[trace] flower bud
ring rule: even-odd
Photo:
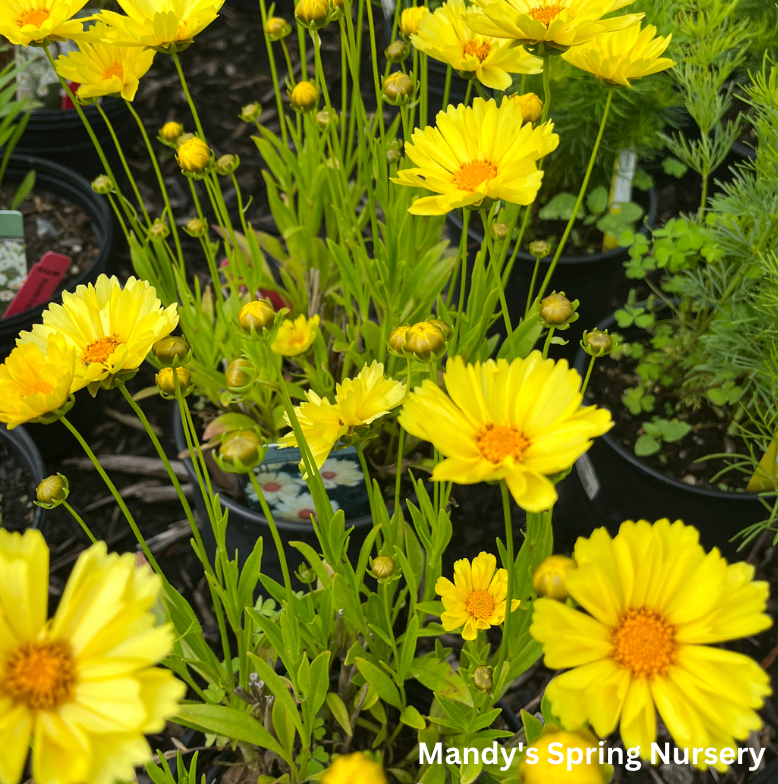
[[[176,395],[176,377],[178,381],[178,386],[183,396],[187,396],[193,389],[191,374],[185,367],[164,367],[155,375],[155,382],[160,391],[161,395],[167,399],[173,399]]]
[[[511,230],[509,225],[500,222],[496,222],[492,224],[490,232],[493,240],[497,242],[504,242],[509,237]]]
[[[522,95],[516,94],[512,95],[511,99],[520,106],[524,122],[529,122],[533,123],[538,121],[542,117],[543,103],[535,93],[528,93]]]
[[[231,175],[237,169],[240,164],[240,160],[237,155],[229,154],[225,154],[216,160],[215,167],[216,173],[221,176]]]
[[[440,319],[434,318],[428,318],[427,322],[436,326],[439,328],[443,335],[445,340],[448,340],[451,334],[452,330],[449,324],[444,321]]]
[[[380,580],[389,578],[395,573],[395,562],[390,556],[379,556],[372,560],[372,571],[375,577]]]
[[[216,457],[221,468],[229,473],[246,473],[261,463],[264,458],[265,450],[259,436],[256,431],[247,429],[234,431],[224,435]]]
[[[170,234],[170,230],[166,222],[162,219],[156,219],[148,230],[148,235],[151,240],[161,241],[167,238]]]
[[[241,308],[238,315],[238,321],[241,328],[247,333],[259,332],[261,333],[263,329],[272,327],[275,320],[275,311],[268,300],[257,300],[248,303]]]
[[[310,584],[316,581],[316,574],[312,568],[303,561],[296,575],[301,583],[306,584]]]
[[[262,108],[260,104],[256,102],[249,104],[242,107],[239,117],[243,122],[252,123],[257,121],[262,112]]]
[[[595,357],[601,357],[610,353],[613,347],[613,338],[609,335],[607,331],[601,331],[596,329],[589,332],[585,330],[581,345],[585,352]]]
[[[564,556],[552,555],[543,560],[535,570],[533,574],[533,588],[540,596],[559,601],[565,601],[569,595],[565,585],[565,578],[568,573],[577,569],[577,563],[572,559]]]
[[[329,109],[323,109],[316,114],[316,122],[321,130],[325,130],[328,126],[337,124],[339,118],[337,114],[334,110],[330,111]]]
[[[411,326],[401,326],[391,330],[388,340],[388,346],[391,351],[398,355],[403,355],[406,345],[406,336]]]
[[[485,666],[479,666],[473,671],[472,680],[474,685],[481,691],[491,693],[493,686],[493,671],[491,667]]]
[[[429,11],[428,7],[422,6],[405,9],[402,13],[399,22],[399,27],[401,31],[406,37],[410,37],[418,32],[419,24]]]
[[[300,81],[293,89],[290,96],[291,104],[294,109],[301,112],[310,111],[315,108],[318,102],[319,94],[318,88],[312,83],[308,81]]]
[[[529,244],[529,251],[532,256],[537,259],[543,258],[549,255],[551,250],[550,245],[544,241],[535,241]]]
[[[36,493],[37,500],[36,504],[46,509],[54,509],[68,499],[69,491],[69,484],[67,478],[63,475],[58,473],[47,477],[41,481],[37,488]]]
[[[325,26],[327,22],[330,12],[330,4],[329,0],[300,0],[295,7],[295,15],[298,21],[305,26],[315,29]]]
[[[266,29],[269,39],[273,42],[279,41],[288,36],[292,30],[291,24],[286,20],[280,17],[273,16],[267,20]]]
[[[175,145],[176,148],[180,148],[183,144],[192,139],[196,138],[194,133],[184,133],[176,140]]]
[[[226,373],[226,389],[234,396],[244,397],[251,391],[257,376],[257,370],[254,364],[248,359],[241,357],[232,361],[228,367]]]
[[[168,336],[154,343],[152,350],[156,358],[162,366],[168,367],[179,366],[188,362],[191,356],[191,346],[183,337],[175,336]]]
[[[179,146],[177,154],[177,161],[180,167],[184,172],[195,173],[203,172],[209,165],[212,159],[212,151],[204,141],[197,137],[192,137]]]
[[[113,185],[110,178],[107,175],[103,174],[94,179],[91,185],[93,191],[98,194],[103,195],[107,195],[113,191]]]
[[[384,53],[387,60],[393,63],[399,63],[403,61],[408,57],[410,50],[406,43],[398,39],[389,44]]]
[[[554,292],[543,299],[540,304],[541,305],[539,314],[542,321],[549,327],[561,327],[566,325],[575,320],[576,316],[574,304],[561,293]]]
[[[402,155],[401,151],[393,148],[388,148],[386,154],[387,161],[390,163],[397,163],[402,159]]]
[[[410,327],[405,337],[405,350],[423,361],[427,361],[445,347],[445,336],[439,327],[429,322],[421,322]]]
[[[383,82],[382,91],[385,98],[388,102],[394,105],[407,104],[411,99],[415,91],[415,83],[413,79],[399,70],[384,78]]]
[[[176,142],[184,132],[184,126],[177,122],[168,122],[160,129],[159,134],[160,140],[169,145],[174,145]]]
[[[183,229],[190,237],[197,238],[203,237],[208,233],[209,227],[207,222],[200,218],[191,218]]]

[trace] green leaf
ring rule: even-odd
[[[398,690],[396,686],[385,672],[366,659],[362,658],[356,658],[357,667],[367,683],[372,687],[383,701],[399,709],[402,709],[402,701]]]
[[[597,214],[605,212],[608,207],[609,195],[607,189],[603,186],[598,186],[591,191],[587,197],[586,204],[589,212]]]
[[[525,732],[527,744],[529,746],[533,745],[536,740],[541,736],[545,725],[533,715],[522,709],[520,716]]]
[[[30,170],[27,174],[18,188],[11,202],[11,210],[16,210],[35,186],[36,176],[35,170]]]
[[[400,717],[400,721],[410,727],[417,729],[425,729],[426,723],[423,717],[416,708],[409,704],[403,711]]]
[[[673,157],[668,157],[663,160],[662,165],[664,172],[668,175],[680,179],[685,175],[689,168],[684,163]]]
[[[352,733],[349,713],[341,697],[337,693],[331,692],[326,695],[325,703],[332,715],[349,737]]]
[[[412,663],[410,670],[412,676],[437,695],[462,702],[472,707],[472,695],[459,674],[454,671],[448,662],[439,660],[430,656],[416,658]]]
[[[680,440],[689,433],[692,429],[691,425],[677,419],[671,420],[660,420],[659,423],[662,438],[665,442],[674,443]]]
[[[660,451],[661,447],[660,443],[653,437],[647,434],[642,434],[637,440],[634,447],[634,451],[637,456],[642,457],[648,456],[656,453]]]
[[[568,193],[560,193],[553,197],[539,212],[540,220],[550,220],[548,221],[561,220],[567,221],[571,218],[577,199],[575,195]],[[581,207],[578,213],[578,218],[582,218],[585,214],[585,210]]]

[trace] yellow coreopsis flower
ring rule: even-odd
[[[4,36],[14,45],[28,46],[32,43],[42,44],[48,41],[63,41],[69,39],[78,39],[85,35],[82,22],[72,17],[86,5],[87,0],[5,0],[0,6],[0,36]]]
[[[68,400],[75,369],[75,351],[62,335],[50,335],[43,350],[37,344],[27,344],[16,347],[0,367],[0,422],[6,423],[10,429],[26,422],[35,421],[46,421],[47,417],[63,407]]]
[[[499,107],[495,101],[475,98],[472,107],[452,106],[437,115],[437,126],[414,131],[411,142],[405,144],[406,154],[417,167],[399,171],[394,183],[428,189],[440,195],[419,198],[412,203],[408,212],[417,215],[441,215],[461,207],[478,206],[486,199],[500,199],[515,204],[526,205],[533,202],[541,185],[543,172],[538,170],[537,161],[557,148],[559,137],[553,133],[553,124],[548,122],[534,128],[524,121],[521,105],[505,97]]]
[[[385,377],[383,364],[374,361],[370,366],[365,365],[360,373],[354,378],[345,380],[336,386],[335,403],[319,397],[312,389],[306,393],[308,400],[294,409],[305,438],[319,469],[342,437],[353,434],[357,429],[367,426],[400,405],[405,395],[405,384]],[[279,439],[279,448],[299,446],[293,431]]]
[[[47,621],[49,551],[41,533],[31,529],[23,535],[0,530],[0,783],[19,784],[32,744],[32,777],[40,784],[105,784],[134,778],[134,768],[151,759],[151,750],[143,735],[163,731],[166,718],[174,714],[186,688],[170,671],[155,667],[172,650],[173,634],[169,626],[156,627],[152,609],[161,588],[161,580],[147,568],[137,568],[135,555],[108,554],[104,543],[97,543],[79,557],[52,621]]]
[[[430,13],[428,7],[422,6],[413,7],[403,10],[400,17],[399,26],[401,32],[408,38],[413,34],[417,33],[421,20]]]
[[[599,753],[601,748],[598,740],[590,731],[582,729],[575,732],[566,732],[550,724],[544,728],[540,737],[531,744],[537,751],[537,761],[531,765],[525,755],[519,764],[520,780],[522,784],[607,784],[612,773],[610,766],[599,764]],[[568,749],[580,749],[585,759],[568,770],[566,766],[549,762],[555,758],[549,750],[551,743],[562,744],[553,750],[556,754],[560,753],[566,757]],[[596,750],[593,754],[589,749]]]
[[[652,525],[645,521],[623,523],[614,539],[604,528],[595,530],[589,539],[579,538],[574,549],[578,569],[567,574],[564,585],[581,610],[548,598],[535,601],[531,635],[542,644],[547,668],[570,670],[554,679],[545,692],[555,714],[567,729],[589,723],[601,738],[611,734],[619,725],[625,747],[640,747],[645,758],[656,738],[656,709],[679,748],[728,748],[762,726],[756,711],[771,692],[768,675],[750,657],[710,645],[756,634],[772,626],[772,619],[764,613],[770,587],[764,582],[753,582],[754,567],[744,563],[729,565],[716,549],[706,555],[695,528],[665,519]]]
[[[321,780],[322,784],[386,784],[387,780],[383,768],[379,763],[375,762],[362,752],[357,752],[336,758],[324,774]]]
[[[475,640],[479,630],[487,630],[504,622],[506,613],[506,601],[508,582],[507,572],[504,568],[496,569],[496,556],[482,552],[471,562],[466,559],[456,561],[454,565],[454,583],[442,576],[437,580],[435,591],[441,598],[445,610],[441,616],[441,623],[446,631],[462,630],[462,637],[466,640]],[[520,604],[520,600],[512,599],[512,612],[516,610]]]
[[[101,12],[99,18],[114,29],[108,34],[109,40],[128,46],[141,46],[165,50],[173,46],[187,45],[192,43],[194,38],[215,20],[225,0],[154,0],[153,4],[145,0],[117,0],[127,16],[108,11]]]
[[[463,16],[466,8],[464,0],[448,0],[433,13],[423,16],[418,26],[418,32],[411,36],[411,43],[419,50],[461,72],[472,73],[483,85],[498,90],[507,90],[512,84],[511,74],[536,74],[542,71],[542,61],[526,52],[522,47],[513,47],[509,40],[477,35],[464,23]]]
[[[129,101],[134,100],[141,79],[151,67],[155,54],[154,50],[108,44],[100,42],[109,26],[97,23],[90,33],[90,40],[79,43],[79,51],[60,56],[56,62],[57,73],[67,80],[74,82],[79,85],[77,92],[78,98],[87,99],[117,94]]]
[[[32,331],[21,333],[18,344],[35,343],[43,350],[51,334],[61,334],[76,349],[76,367],[71,389],[72,393],[88,385],[94,395],[100,386],[109,387],[115,376],[121,381],[122,374],[133,373],[145,359],[154,343],[171,333],[178,323],[177,307],[175,303],[163,308],[154,288],[146,282],[130,277],[123,288],[116,277],[101,275],[95,284],[80,285],[74,293],[64,291],[61,304],[53,303],[43,315],[43,323],[34,325]]]
[[[309,319],[304,314],[299,316],[295,320],[285,319],[280,326],[272,345],[272,351],[283,356],[292,357],[308,352],[315,339],[319,329],[319,316],[315,315]]]
[[[636,24],[624,30],[605,34],[598,36],[587,43],[569,50],[562,55],[563,59],[578,68],[594,75],[605,82],[630,87],[632,81],[673,67],[675,63],[672,59],[659,56],[667,49],[672,36],[656,37],[656,27],[649,25],[642,29]]]
[[[640,20],[644,14],[634,14],[604,19],[605,15],[629,5],[635,0],[473,0],[479,8],[470,8],[465,15],[466,22],[475,32],[500,38],[505,38],[529,47],[537,47],[538,53],[559,52],[586,42],[603,32],[623,29]]]
[[[591,445],[593,438],[607,432],[612,426],[610,411],[593,406],[582,408],[581,377],[564,361],[544,360],[537,350],[524,359],[519,358],[510,363],[502,359],[466,365],[460,356],[449,359],[444,376],[447,394],[429,379],[410,393],[398,420],[408,433],[432,443],[446,459],[435,465],[432,480],[469,484],[492,480],[504,480],[518,505],[532,513],[551,508],[557,497],[553,482],[547,477],[568,469]]]

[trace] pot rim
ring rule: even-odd
[[[745,492],[725,491],[692,486],[666,475],[647,465],[617,442],[609,432],[597,438],[597,441],[605,444],[633,467],[648,475],[657,481],[677,489],[700,497],[713,498],[725,501],[742,501],[761,503],[759,494]],[[582,378],[585,374],[584,367],[589,356],[579,347],[573,366]],[[596,329],[603,331],[607,329],[611,331],[616,324],[615,314],[611,314],[596,325]]]
[[[36,486],[46,478],[46,468],[37,447],[29,435],[22,426],[18,426],[9,431],[5,424],[0,424],[0,437],[8,442],[10,448],[19,458],[24,463]],[[45,510],[41,507],[37,507],[30,528],[39,529],[45,517]]]

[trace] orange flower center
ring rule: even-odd
[[[49,395],[54,389],[53,385],[36,376],[32,376],[23,382],[24,394],[26,396],[31,396],[37,394]]]
[[[124,73],[123,66],[121,63],[112,63],[107,69],[104,74],[104,79],[109,80],[116,76],[122,81],[124,77]]]
[[[23,11],[16,21],[17,26],[21,28],[27,25],[31,25],[36,28],[40,28],[44,22],[48,20],[50,16],[50,11],[45,8],[32,8]]]
[[[16,703],[24,704],[31,710],[53,711],[66,702],[72,699],[76,683],[76,665],[69,644],[63,641],[22,643],[12,651],[6,662],[4,671],[0,680],[0,693],[4,693]]]
[[[483,62],[489,54],[492,46],[486,42],[480,43],[475,40],[469,40],[463,44],[463,55],[474,55],[478,58],[480,62]]]
[[[477,434],[477,445],[483,457],[493,463],[497,464],[511,456],[517,460],[521,460],[524,452],[530,445],[529,440],[513,426],[488,424]]]
[[[466,608],[469,613],[476,618],[482,620],[487,620],[494,614],[494,598],[487,591],[481,590],[477,590],[470,594],[466,603]]]
[[[122,342],[111,336],[101,338],[88,345],[84,352],[82,359],[84,365],[88,365],[92,363],[98,363],[105,364],[117,347]]]
[[[547,27],[565,8],[565,6],[557,4],[552,5],[546,5],[535,7],[528,12],[528,15],[541,22]]]
[[[462,164],[458,171],[453,174],[453,182],[459,189],[473,192],[483,183],[495,177],[498,171],[496,166],[489,161],[481,160],[477,160]]]
[[[675,627],[668,623],[659,613],[645,608],[630,610],[622,617],[617,627],[611,629],[610,638],[614,646],[613,659],[617,664],[631,670],[634,677],[665,675],[670,665],[675,662],[677,647],[675,640]]]

